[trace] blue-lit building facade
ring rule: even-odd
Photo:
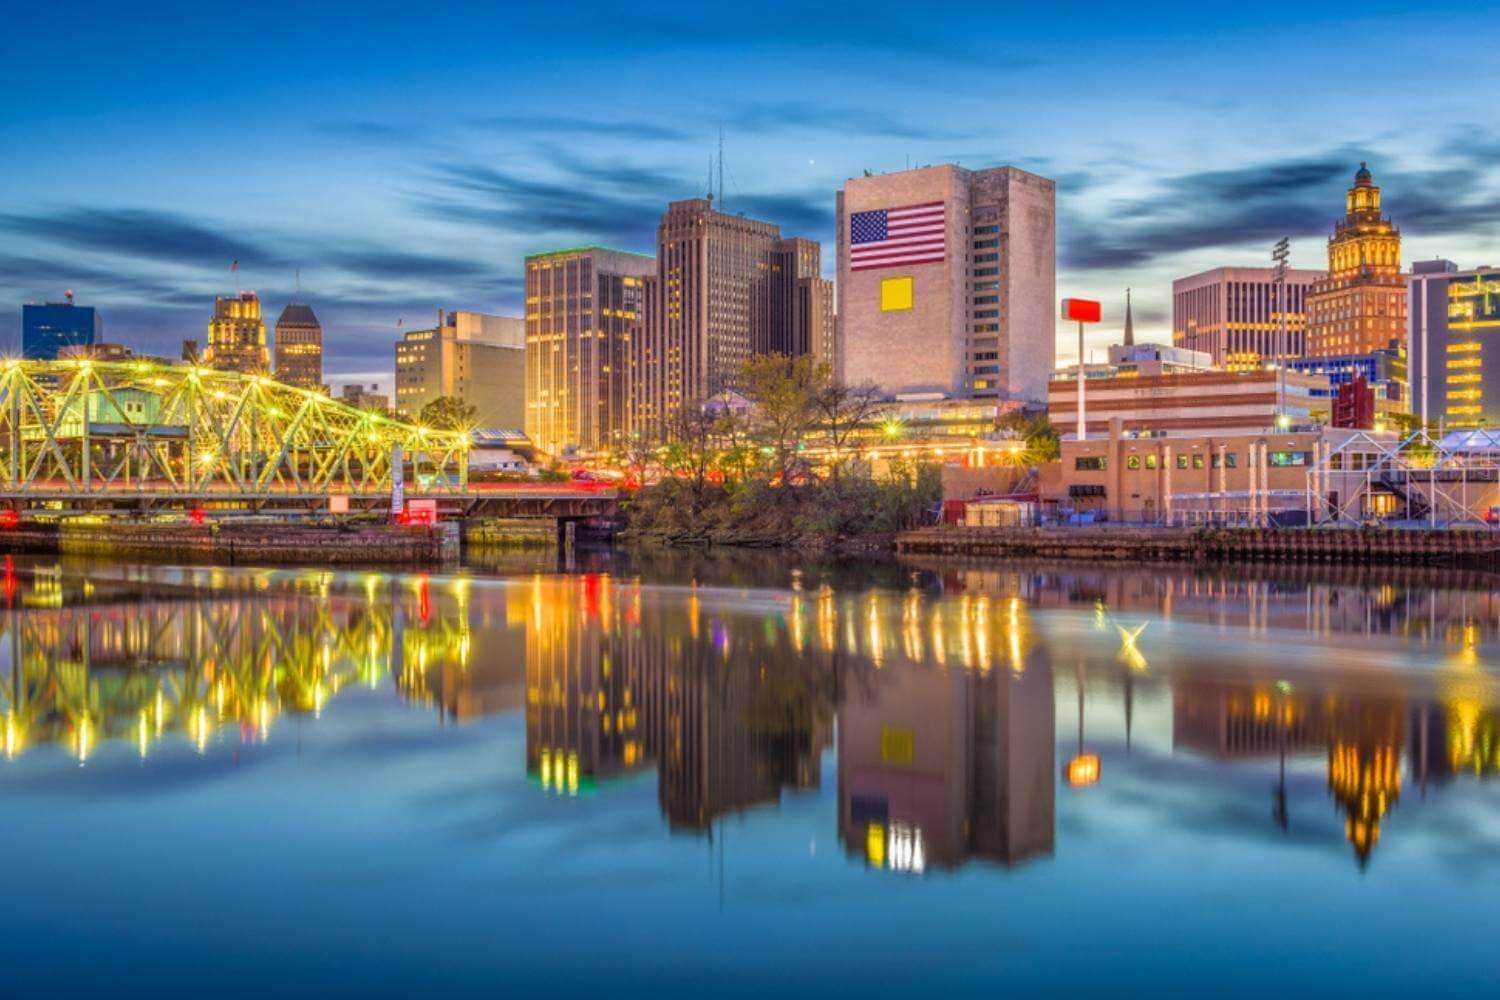
[[[91,346],[102,339],[102,319],[95,308],[76,305],[69,301],[64,303],[25,304],[22,310],[22,356],[27,359],[56,360],[63,348],[73,346]]]
[[[1449,260],[1415,262],[1408,280],[1410,299],[1408,355],[1412,413],[1434,424],[1441,421],[1445,427],[1457,429],[1500,426],[1500,269],[1487,267],[1461,271]]]
[[[1374,393],[1376,411],[1380,414],[1407,411],[1410,394],[1408,383],[1408,366],[1403,351],[1389,347],[1361,354],[1298,358],[1287,361],[1288,371],[1327,377],[1328,389],[1315,389],[1313,395],[1331,400],[1336,397],[1340,386],[1362,377]]]

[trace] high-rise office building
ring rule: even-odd
[[[926,394],[1033,402],[1045,400],[1056,351],[1055,182],[1012,167],[970,171],[950,164],[847,180],[837,197],[838,355],[843,381],[853,384],[872,382],[891,395]]]
[[[522,319],[462,311],[439,313],[439,324],[432,328],[407,331],[395,345],[396,407],[398,415],[415,421],[428,403],[446,396],[474,406],[477,412],[477,426],[485,428],[522,428],[525,418],[525,325]]]
[[[22,305],[22,356],[28,359],[55,360],[62,348],[91,346],[102,339],[102,319],[95,308],[75,305],[70,291],[65,302]]]
[[[1440,259],[1413,263],[1409,277],[1410,309],[1407,358],[1412,413],[1428,423],[1442,422],[1453,429],[1500,426],[1500,269],[1488,267],[1461,271],[1452,262]]]
[[[777,297],[784,299],[786,312],[781,321],[786,334],[784,342],[773,348],[773,352],[791,356],[812,355],[818,363],[827,365],[836,373],[836,337],[833,283],[821,276],[821,247],[817,242],[801,238],[782,239],[778,246],[779,272],[783,277],[785,292]]]
[[[645,278],[655,273],[656,263],[651,257],[594,246],[530,255],[525,260],[526,331],[525,434],[540,451],[554,456],[567,450],[600,451],[618,442],[629,430],[633,342],[640,325]]]
[[[304,304],[291,303],[285,307],[276,322],[274,344],[276,378],[285,384],[311,390],[318,390],[322,385],[323,336],[321,325],[312,309]]]
[[[1173,345],[1209,354],[1215,366],[1259,367],[1263,360],[1277,357],[1281,350],[1281,319],[1285,312],[1286,341],[1285,352],[1288,358],[1300,358],[1305,354],[1307,330],[1307,295],[1315,283],[1325,277],[1324,271],[1288,268],[1284,291],[1277,286],[1274,269],[1253,267],[1220,267],[1173,281]]]
[[[204,362],[213,368],[252,374],[264,374],[270,369],[266,332],[259,300],[254,292],[243,291],[232,297],[215,298],[214,314],[208,325],[207,347],[203,355]]]
[[[1310,290],[1307,301],[1309,316],[1307,356],[1361,354],[1395,345],[1405,336],[1407,323],[1407,284],[1401,270],[1401,236],[1391,220],[1381,212],[1381,189],[1373,184],[1372,172],[1363,162],[1346,194],[1346,217],[1338,222],[1328,244],[1329,273]]]
[[[755,354],[805,354],[811,334],[798,328],[798,281],[807,281],[810,292],[819,280],[820,248],[814,241],[782,238],[778,225],[716,210],[711,197],[670,203],[659,224],[656,280],[645,285],[653,300],[646,303],[641,333],[635,340],[633,389],[635,408],[634,430],[649,437],[661,434],[664,424],[685,400],[707,400],[733,387],[745,362]],[[809,323],[817,310],[808,308]]]

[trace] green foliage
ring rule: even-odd
[[[675,544],[713,544],[825,547],[846,539],[886,534],[912,527],[931,517],[941,502],[941,474],[937,465],[896,464],[884,478],[873,478],[864,466],[832,462],[824,478],[815,474],[803,451],[815,433],[845,449],[854,430],[878,412],[881,397],[870,387],[847,388],[836,383],[826,365],[817,365],[808,357],[765,356],[752,359],[744,368],[737,389],[753,404],[748,412],[715,402],[685,404],[675,415],[656,457],[666,476],[636,492],[626,510],[628,537]]]
[[[1012,411],[1001,416],[997,423],[1000,430],[1013,432],[1026,446],[1022,457],[1026,465],[1037,465],[1057,460],[1060,456],[1060,436],[1045,412]]]
[[[419,423],[424,426],[439,430],[472,430],[477,423],[478,411],[476,406],[454,397],[442,396],[432,400],[422,407],[419,416]]]

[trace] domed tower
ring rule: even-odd
[[[1381,192],[1366,164],[1362,162],[1346,195],[1346,216],[1335,223],[1334,233],[1328,243],[1328,276],[1314,285],[1308,297],[1309,324],[1307,355],[1321,357],[1361,354],[1399,345],[1406,333],[1407,287],[1401,268],[1400,232],[1382,211]]]

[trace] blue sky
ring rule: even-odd
[[[439,307],[519,313],[521,256],[533,250],[595,242],[648,252],[665,201],[702,194],[721,124],[725,131],[727,205],[822,241],[831,265],[834,191],[847,176],[929,162],[1023,166],[1059,180],[1059,292],[1104,298],[1107,324],[1093,339],[1102,348],[1117,331],[1125,286],[1133,287],[1141,336],[1166,336],[1171,278],[1219,264],[1259,264],[1278,235],[1291,234],[1296,266],[1321,266],[1324,241],[1358,161],[1368,160],[1406,237],[1405,259],[1445,255],[1465,264],[1500,263],[1500,121],[1490,98],[1500,82],[1493,3],[1424,11],[1407,4],[1112,5],[904,4],[464,4],[320,3],[91,5],[0,0],[5,96],[0,99],[0,344],[16,340],[21,302],[58,298],[66,287],[104,310],[107,338],[171,353],[183,337],[202,337],[213,295],[242,286],[260,291],[272,319],[292,293],[295,270],[326,327],[329,377],[389,372],[396,319],[425,324]]]

